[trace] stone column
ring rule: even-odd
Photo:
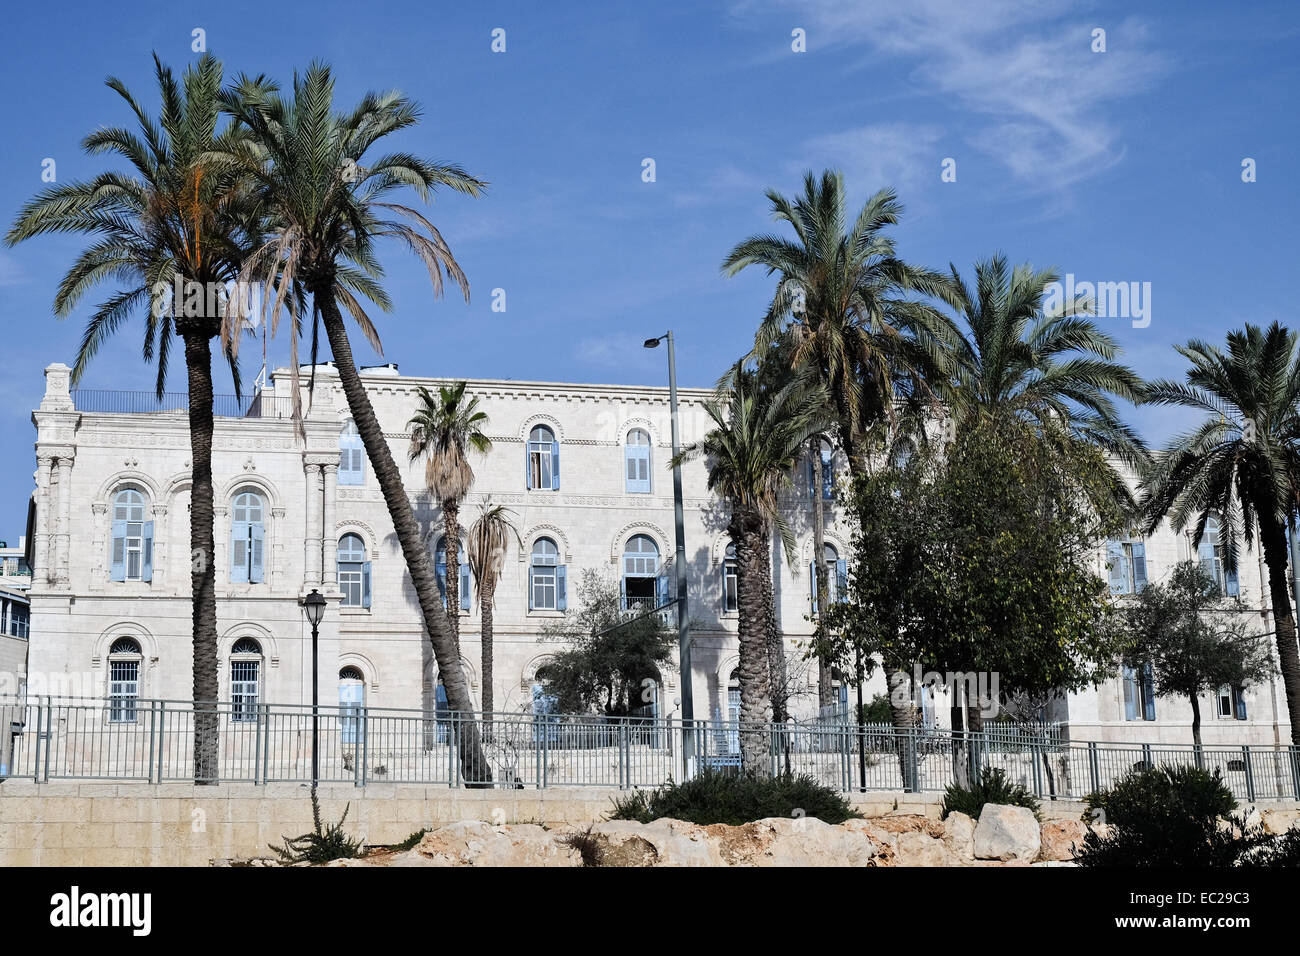
[[[53,458],[47,455],[38,455],[35,537],[35,546],[33,576],[34,582],[49,583],[52,579],[50,564],[50,537],[51,533],[49,500],[51,475]]]
[[[322,582],[327,591],[337,591],[337,535],[336,530],[337,464],[328,463],[323,466],[324,492],[323,515],[324,526],[323,533],[323,571]]]
[[[305,514],[306,526],[305,555],[305,591],[320,583],[321,563],[321,483],[320,466],[314,463],[309,463],[304,465],[306,491]]]
[[[167,581],[167,568],[168,542],[170,538],[168,523],[168,505],[164,503],[154,503],[151,508],[154,526],[153,549],[153,574],[152,583],[154,588],[161,588]],[[186,574],[182,576],[182,581],[188,577],[188,558],[187,560]]]
[[[63,589],[69,587],[69,555],[71,532],[71,518],[70,511],[72,468],[73,460],[67,456],[61,456],[58,460],[58,479],[57,556],[55,564],[56,584]]]

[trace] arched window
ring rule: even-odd
[[[252,490],[241,490],[234,498],[232,512],[231,541],[231,568],[230,579],[232,583],[261,583],[264,578],[265,503],[261,494]]]
[[[631,536],[625,545],[623,557],[622,596],[624,608],[648,610],[667,603],[667,575],[656,576],[659,571],[659,549],[653,539],[645,534]]]
[[[822,467],[822,496],[824,500],[832,500],[834,496],[835,477],[833,464],[834,454],[833,449],[829,442],[822,440],[820,444],[820,451]],[[814,463],[810,455],[808,456],[806,465],[807,483],[810,498],[814,498],[816,480]]]
[[[360,712],[364,704],[364,679],[361,670],[354,666],[345,666],[339,670],[339,700],[341,720],[341,739],[344,744],[356,743],[359,737]]]
[[[245,637],[236,641],[231,651],[231,721],[243,722],[256,720],[259,697],[260,666],[262,659],[262,648],[256,640]]]
[[[343,485],[364,485],[364,467],[365,457],[364,448],[355,421],[349,420],[342,427],[339,440],[340,454],[340,461],[338,473],[338,484]]]
[[[529,589],[529,610],[565,610],[567,606],[566,597],[566,567],[559,563],[559,552],[556,544],[551,538],[539,537],[533,545],[530,562]]]
[[[471,579],[466,545],[462,539],[459,549],[459,566],[457,575],[458,587],[458,595],[457,602],[460,609],[467,611],[471,609]],[[435,567],[439,590],[445,607],[448,600],[447,573],[447,560],[446,537],[439,537],[435,554]]]
[[[837,549],[828,542],[824,546],[824,555],[828,571],[827,592],[829,601],[834,603],[846,600],[847,594],[847,562],[839,558]],[[810,565],[810,573],[811,595],[813,614],[817,615],[817,564],[814,560]]]
[[[627,433],[625,447],[626,493],[652,493],[651,473],[651,443],[649,434],[644,429],[636,428]]]
[[[146,520],[147,500],[143,492],[134,488],[127,488],[118,492],[114,498],[112,529],[112,547],[110,567],[110,579],[114,581],[151,581],[152,574],[154,523]]]
[[[341,606],[369,608],[371,604],[371,568],[363,539],[358,534],[348,533],[340,538],[337,553],[338,584],[343,596]]]
[[[137,718],[137,704],[139,696],[139,675],[142,658],[141,646],[135,639],[124,637],[115,640],[110,647],[108,659],[109,669],[109,720],[115,723],[134,723]]]
[[[542,425],[532,428],[526,447],[526,488],[531,489],[558,490],[560,486],[559,455],[559,444],[550,428]]]
[[[724,612],[738,612],[738,579],[736,549],[734,542],[727,545],[723,565],[723,597],[722,608]]]
[[[1237,569],[1228,570],[1225,551],[1221,538],[1222,529],[1218,517],[1211,515],[1206,522],[1203,535],[1197,548],[1197,559],[1202,570],[1214,580],[1220,592],[1229,596],[1239,596],[1240,590]]]
[[[739,754],[739,724],[741,713],[741,694],[738,669],[733,669],[729,676],[727,687],[727,720],[725,737],[721,742],[720,752],[728,754]]]

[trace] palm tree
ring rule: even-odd
[[[403,152],[387,153],[365,163],[366,153],[384,137],[417,124],[420,113],[417,105],[399,93],[367,94],[349,113],[333,113],[333,76],[328,66],[314,62],[304,75],[295,77],[292,99],[242,86],[222,98],[226,109],[250,128],[254,140],[227,153],[224,160],[253,179],[267,211],[270,239],[245,263],[244,278],[282,273],[284,282],[311,295],[313,353],[322,325],[354,420],[382,492],[409,571],[451,709],[469,715],[473,705],[450,624],[441,602],[433,568],[403,482],[355,364],[341,305],[377,352],[381,348],[377,332],[361,301],[367,299],[387,311],[392,305],[380,281],[384,273],[376,249],[378,239],[393,238],[416,254],[426,267],[435,295],[442,293],[444,273],[469,296],[467,280],[437,228],[416,210],[388,200],[389,194],[403,187],[413,188],[422,200],[440,185],[476,197],[487,185],[453,165],[439,165]],[[459,739],[459,756],[466,780],[490,786],[491,772],[483,756],[477,724],[465,720]],[[282,294],[272,305],[275,319],[285,305],[293,318],[291,345],[294,402],[298,404],[297,341],[301,323],[292,298]],[[223,332],[233,340],[235,329],[229,322]]]
[[[866,470],[865,430],[878,420],[891,417],[899,388],[927,394],[929,381],[945,381],[952,362],[946,347],[954,332],[945,316],[915,296],[929,296],[952,302],[952,293],[945,275],[905,263],[897,257],[894,241],[882,234],[884,227],[897,224],[902,208],[893,190],[881,189],[866,202],[846,234],[846,200],[841,173],[826,170],[818,181],[811,172],[805,174],[803,195],[794,201],[771,189],[767,193],[775,220],[789,223],[795,231],[795,240],[775,235],[758,235],[740,242],[722,263],[724,274],[733,275],[754,264],[780,276],[776,291],[756,335],[755,357],[777,341],[787,342],[793,367],[811,367],[833,401],[840,442],[855,476]]]
[[[475,582],[475,590],[481,614],[481,633],[482,707],[489,732],[494,703],[493,682],[494,678],[493,615],[495,592],[504,563],[506,553],[512,537],[522,546],[522,540],[517,529],[507,516],[514,513],[503,506],[485,503],[479,517],[470,527],[467,538],[468,557]]]
[[[213,395],[210,344],[228,317],[236,334],[244,317],[209,296],[237,276],[250,249],[259,241],[254,200],[236,170],[216,168],[207,158],[214,151],[235,149],[247,133],[236,121],[218,132],[222,64],[208,53],[185,71],[181,85],[155,55],[153,60],[163,108],[155,120],[119,79],[109,78],[106,83],[128,103],[138,126],[137,133],[122,127],[100,128],[81,143],[88,154],[112,153],[126,160],[130,171],[106,171],[89,180],[51,186],[23,207],[5,239],[10,245],[43,233],[76,233],[94,237],[65,275],[53,301],[56,314],[65,318],[93,286],[112,281],[120,287],[91,313],[71,375],[76,384],[102,344],[135,313],[145,319],[143,358],[157,363],[156,393],[163,396],[173,335],[183,340],[188,381],[188,408],[192,464],[190,521],[191,561],[195,783],[217,783],[217,642],[212,481]],[[238,395],[240,382],[233,348],[224,349]],[[197,288],[203,295],[176,299],[177,279],[183,291]]]
[[[458,573],[460,532],[458,517],[460,504],[474,481],[474,473],[466,455],[469,448],[484,456],[491,450],[491,441],[482,431],[488,424],[488,415],[478,410],[478,397],[465,398],[466,382],[462,381],[450,387],[440,387],[437,398],[425,387],[419,387],[419,407],[406,426],[412,430],[409,453],[411,462],[426,456],[425,480],[427,489],[441,503],[444,521],[445,563],[445,588],[449,621],[458,653],[460,645],[458,602],[451,596],[457,593],[452,573]]]
[[[1279,662],[1290,718],[1293,745],[1300,745],[1300,655],[1288,589],[1287,518],[1295,511],[1300,474],[1300,357],[1297,353],[1297,334],[1275,323],[1265,330],[1253,325],[1227,335],[1227,351],[1197,339],[1176,348],[1191,363],[1183,382],[1163,380],[1150,383],[1145,396],[1148,403],[1188,408],[1206,415],[1194,429],[1174,438],[1158,455],[1142,483],[1142,502],[1148,516],[1148,534],[1166,517],[1176,531],[1193,526],[1193,547],[1199,546],[1211,516],[1216,518],[1226,566],[1236,568],[1239,536],[1252,546],[1257,534],[1267,570]]]
[[[767,386],[764,373],[736,365],[718,397],[704,404],[714,426],[705,437],[681,450],[674,463],[705,457],[707,463],[709,488],[729,503],[731,511],[728,533],[736,549],[739,623],[740,743],[743,770],[758,777],[771,775],[762,726],[771,717],[769,653],[771,566],[769,542],[773,528],[779,533],[789,559],[793,557],[794,541],[780,505],[781,490],[790,485],[790,472],[803,452],[803,444],[813,434],[827,427],[824,390],[797,377],[778,386]]]

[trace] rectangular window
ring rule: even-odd
[[[533,565],[531,587],[532,610],[556,610],[557,580],[557,566]]]
[[[529,442],[529,470],[530,474],[529,487],[535,489],[552,489],[553,485],[552,468],[552,442]]]
[[[1247,720],[1244,688],[1231,685],[1221,685],[1216,696],[1217,702],[1216,714],[1219,719],[1226,719]]]
[[[109,697],[110,701],[109,714],[110,721],[116,723],[132,723],[136,721],[138,694],[139,686],[138,681],[139,661],[110,661]]]
[[[363,603],[363,566],[361,562],[340,562],[338,566],[338,581],[340,590],[344,596],[340,605],[351,607],[361,607]]]
[[[724,565],[724,577],[723,610],[727,612],[736,612],[738,608],[738,579],[736,561],[728,559]]]
[[[1152,667],[1148,664],[1139,669],[1127,666],[1123,667],[1122,676],[1124,711],[1124,719],[1128,721],[1141,720],[1154,721],[1156,717],[1155,696]]]
[[[123,542],[125,557],[126,580],[140,580],[142,575],[144,551],[144,545],[143,522],[127,522],[125,535]]]
[[[1113,595],[1136,594],[1144,588],[1147,582],[1147,572],[1144,541],[1140,540],[1113,539],[1107,543],[1107,562],[1110,590]]]
[[[233,661],[231,665],[231,682],[232,722],[247,722],[256,720],[256,708],[258,701],[258,661]]]

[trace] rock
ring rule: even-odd
[[[979,859],[1009,861],[1032,861],[1038,854],[1041,844],[1039,824],[1031,810],[1021,807],[987,804],[982,809],[973,839],[975,857]]]
[[[1087,827],[1081,820],[1052,820],[1042,824],[1040,829],[1041,847],[1038,860],[1046,862],[1061,862],[1072,861],[1083,848]]]
[[[541,826],[526,824],[510,826],[496,826],[480,821],[462,821],[437,828],[426,834],[414,850],[435,865],[561,867],[582,865],[579,853],[560,843]]]
[[[974,859],[974,840],[975,822],[969,815],[956,811],[949,814],[943,822],[944,830],[942,841],[948,851],[962,861]]]
[[[1273,835],[1280,835],[1300,825],[1300,811],[1275,809],[1270,808],[1262,811],[1260,822],[1266,832]]]
[[[716,866],[725,865],[720,849],[701,826],[676,820],[660,819],[645,825],[629,821],[612,821],[595,825],[590,833],[599,840],[605,866]]]
[[[869,866],[878,853],[878,846],[864,830],[829,824],[815,818],[789,818],[781,817],[761,820],[741,827],[706,827],[710,837],[718,841],[720,852],[726,865],[768,867]]]
[[[944,867],[961,865],[967,861],[958,857],[944,840],[935,838],[924,832],[911,831],[899,834],[893,848],[895,865],[902,866]]]
[[[1259,809],[1252,804],[1247,810],[1245,817],[1245,824],[1247,828],[1252,828],[1262,826],[1262,815]]]

